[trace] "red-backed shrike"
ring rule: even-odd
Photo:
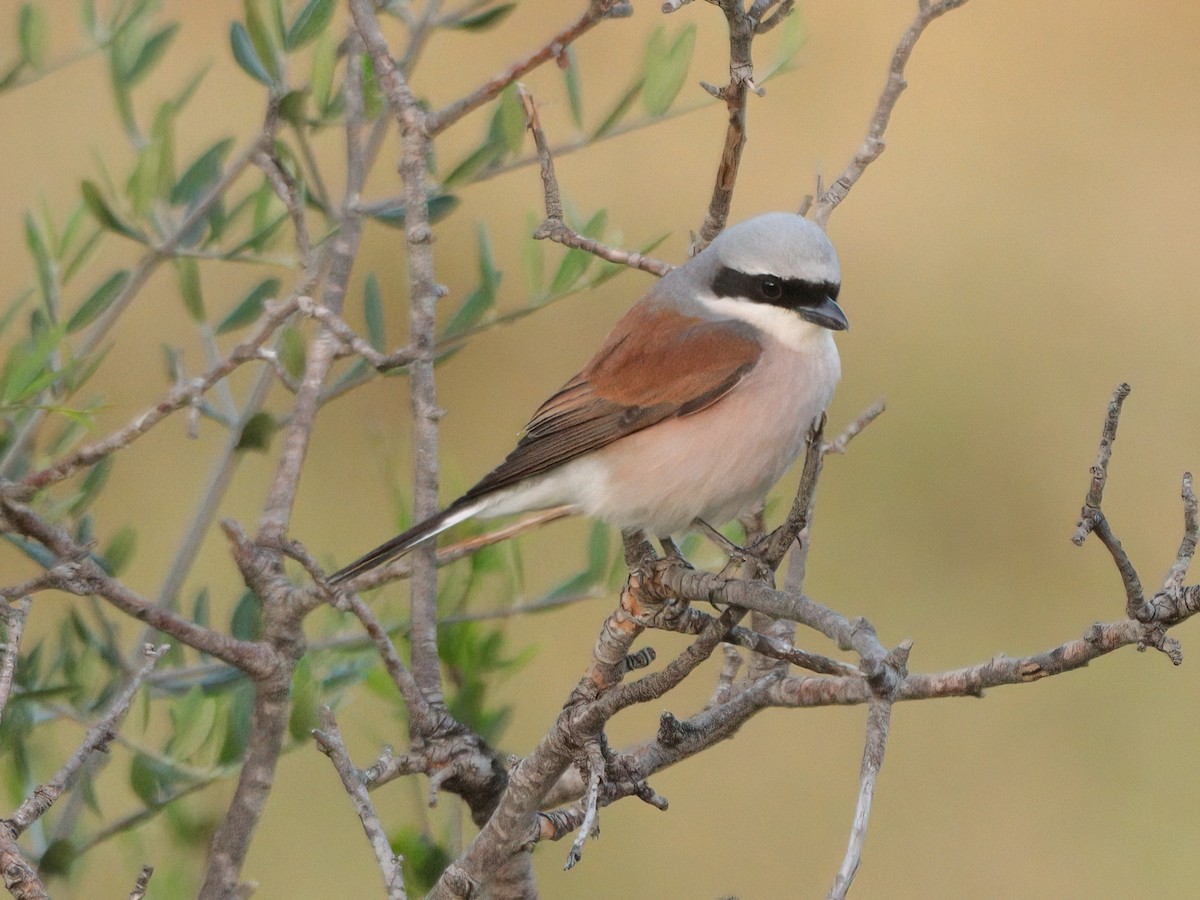
[[[760,502],[804,449],[807,431],[828,405],[840,375],[840,363],[832,332],[849,327],[839,304],[840,271],[836,253],[821,229],[796,214],[768,213],[729,228],[701,252],[665,276],[623,316],[585,368],[538,408],[516,447],[501,464],[446,509],[409,529],[331,576],[336,584],[391,560],[468,518],[497,516],[563,506],[623,528],[641,528],[660,537],[680,533],[698,518],[720,525]]]

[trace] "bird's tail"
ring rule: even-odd
[[[486,505],[486,501],[478,498],[470,502],[453,504],[445,510],[421,522],[366,554],[357,560],[331,575],[327,580],[330,585],[337,585],[409,552],[417,546],[476,514]]]

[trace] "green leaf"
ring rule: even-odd
[[[126,223],[116,215],[108,204],[99,188],[92,181],[84,181],[81,186],[82,196],[85,205],[100,225],[106,229],[145,243],[145,235]]]
[[[442,187],[447,188],[474,179],[478,174],[485,171],[498,163],[504,153],[504,148],[495,138],[489,137],[485,142],[455,167],[442,181]]]
[[[637,98],[644,85],[644,79],[638,79],[622,96],[612,110],[604,119],[601,124],[592,135],[592,140],[596,140],[606,135],[616,127],[627,113]]]
[[[298,661],[292,679],[292,703],[288,726],[293,739],[298,741],[306,739],[318,724],[318,711],[321,699],[321,690],[320,683],[313,674],[309,659],[306,655]]]
[[[74,498],[69,509],[72,514],[77,516],[83,512],[98,495],[107,481],[112,468],[113,456],[105,456],[89,469],[81,485],[79,494]]]
[[[68,875],[74,862],[78,857],[78,851],[73,842],[68,838],[59,838],[52,841],[42,854],[37,863],[39,874],[48,877],[62,877]]]
[[[382,224],[397,228],[403,228],[406,220],[404,203],[398,201],[369,206],[366,211],[369,216]],[[456,195],[441,194],[430,198],[427,204],[428,215],[430,223],[434,224],[447,216],[458,206],[460,201]]]
[[[588,544],[588,566],[587,573],[593,580],[598,581],[604,577],[608,570],[610,534],[608,526],[604,522],[596,521],[592,526]]]
[[[201,154],[185,171],[173,187],[170,197],[171,203],[176,205],[191,204],[203,197],[210,187],[220,179],[225,158],[234,143],[233,138],[226,138],[214,144]]]
[[[798,8],[794,8],[778,29],[779,35],[775,61],[772,65],[760,79],[756,79],[757,83],[762,84],[776,75],[790,68],[795,56],[807,41],[807,32]]]
[[[685,82],[695,46],[696,36],[696,26],[686,26],[668,48],[664,28],[660,26],[652,33],[647,46],[644,64],[645,82],[642,94],[643,106],[651,116],[661,116],[667,112]]]
[[[94,290],[70,318],[66,324],[67,333],[74,333],[90,324],[102,314],[116,299],[127,282],[130,274],[127,270],[120,270],[112,275]]]
[[[256,321],[262,313],[265,300],[275,296],[278,292],[281,282],[276,278],[269,278],[257,284],[218,325],[216,329],[216,334],[223,334]]]
[[[271,437],[279,429],[279,424],[271,414],[266,412],[257,412],[244,425],[235,448],[238,451],[266,451],[269,447]]]
[[[65,334],[65,327],[58,325],[41,331],[31,339],[18,343],[9,350],[2,377],[3,388],[0,392],[0,405],[14,405],[26,401],[54,382],[61,375],[51,363],[51,356],[57,352]]]
[[[269,87],[273,86],[273,80],[258,55],[246,27],[240,22],[235,21],[230,26],[230,41],[234,58],[240,67],[252,78]]]
[[[564,70],[564,74],[572,120],[577,127],[583,128],[582,83],[578,62],[573,47],[568,46],[565,52],[566,66]]]
[[[244,0],[243,7],[246,19],[245,27],[256,55],[269,76],[272,85],[280,81],[281,66],[276,43],[266,23],[260,14],[258,0]]]
[[[380,286],[377,278],[374,273],[369,273],[364,286],[364,315],[368,339],[372,347],[381,352],[385,351],[387,340]]]
[[[242,682],[229,695],[228,719],[223,743],[218,755],[217,764],[228,765],[241,761],[249,742],[254,701],[254,689],[248,682]]]
[[[427,834],[406,826],[388,837],[391,850],[404,858],[404,873],[405,883],[409,896],[423,896],[431,890],[454,858],[448,848],[437,843]]]
[[[287,31],[284,37],[284,46],[287,51],[295,50],[313,40],[323,33],[328,25],[336,8],[336,0],[309,0]]]
[[[308,120],[307,105],[309,90],[305,89],[290,90],[279,99],[278,106],[280,118],[284,121],[296,127],[302,127],[306,125]]]
[[[566,253],[552,282],[551,295],[562,293],[572,287],[583,275],[596,257],[589,252],[579,249],[571,249]],[[607,219],[607,211],[602,209],[591,218],[581,231],[584,236],[598,240],[603,235]]]
[[[160,801],[165,790],[165,786],[160,776],[160,768],[151,757],[143,753],[138,753],[132,761],[130,771],[130,784],[136,796],[147,806],[156,806]]]
[[[298,380],[303,377],[306,366],[306,343],[303,335],[297,327],[288,324],[280,333],[279,345],[277,351],[280,360],[284,368],[291,377]]]
[[[204,322],[205,318],[200,275],[197,261],[190,257],[175,257],[174,263],[179,285],[180,293],[187,311],[192,320],[198,323]]]
[[[453,23],[451,27],[472,32],[480,32],[496,26],[506,18],[512,12],[516,5],[515,3],[505,3],[479,13],[465,17]]]
[[[182,697],[172,702],[169,709],[172,729],[167,751],[172,758],[179,760],[189,760],[203,747],[210,737],[217,720],[218,705],[215,697],[206,697],[200,686],[194,686]]]
[[[109,574],[115,576],[120,574],[132,559],[136,548],[136,532],[131,526],[127,525],[119,529],[102,553],[104,567]]]
[[[24,3],[20,9],[18,19],[18,38],[22,57],[32,68],[40,70],[44,65],[49,42],[49,25],[44,9],[31,3]]]
[[[443,339],[452,337],[466,331],[478,323],[494,305],[497,291],[502,275],[495,267],[490,242],[486,228],[481,224],[478,231],[478,248],[480,284],[467,298],[443,331]]]
[[[243,593],[236,606],[231,619],[230,630],[231,635],[240,640],[252,641],[260,639],[262,627],[261,603],[256,595],[248,590]]]
[[[310,84],[314,100],[320,117],[325,118],[329,113],[334,74],[337,61],[337,40],[332,30],[327,30],[322,32],[313,51]]]
[[[25,237],[27,246],[34,259],[35,268],[44,306],[49,311],[53,309],[54,286],[53,275],[53,269],[49,251],[41,230],[31,212],[25,212]]]
[[[129,65],[123,74],[123,81],[128,88],[134,86],[147,76],[155,65],[165,53],[171,41],[179,29],[179,23],[175,22],[166,26],[147,39],[140,49],[136,57]]]
[[[489,141],[495,141],[502,149],[502,156],[516,155],[522,149],[526,127],[526,113],[514,82],[502,91],[495,111],[489,127]]]

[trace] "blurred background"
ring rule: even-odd
[[[912,670],[936,671],[1053,647],[1124,611],[1120,579],[1100,543],[1071,544],[1108,398],[1117,382],[1131,382],[1104,506],[1149,591],[1173,560],[1181,532],[1180,474],[1200,464],[1200,361],[1195,288],[1200,282],[1200,6],[1192,2],[977,0],[935,22],[916,48],[883,154],[830,219],[844,272],[842,300],[853,330],[839,338],[845,376],[830,414],[835,433],[880,396],[889,410],[824,471],[807,586],[814,599],[872,621],[888,646],[913,638]],[[1128,649],[1069,675],[968,699],[898,706],[855,897],[1194,897],[1200,877],[1200,776],[1189,763],[1200,736],[1195,624],[1178,629],[1186,664]],[[601,812],[602,839],[588,845],[581,866],[563,873],[566,845],[541,846],[535,856],[544,897],[823,897],[842,856],[852,817],[866,710],[767,711],[718,748],[650,780],[672,805],[665,814],[629,799]],[[907,0],[801,0],[804,43],[794,66],[753,99],[733,219],[788,208],[839,174],[862,140],[894,47],[917,7]],[[612,323],[651,282],[631,272],[477,339],[440,368],[445,499],[502,459],[535,406],[579,367]],[[91,57],[0,98],[0,298],[14,296],[34,280],[23,246],[21,214],[42,204],[64,215],[99,162],[123,172],[132,151],[113,118],[104,64]],[[610,242],[636,247],[669,233],[654,255],[678,263],[706,207],[724,134],[724,111],[691,86],[680,101],[698,111],[558,158],[560,186],[583,217],[607,208]],[[324,562],[347,561],[392,534],[409,456],[407,382],[391,377],[322,411],[291,532]],[[367,843],[327,760],[305,748],[288,756],[245,872],[263,898],[374,895],[379,883]],[[177,508],[195,504],[218,432],[185,441],[183,420],[160,427],[116,463],[97,529],[138,523],[138,553],[126,577],[139,591],[154,593],[183,526]],[[227,34],[241,3],[166,1],[163,15],[184,23],[166,64],[136,98],[147,109],[209,65],[176,143],[181,160],[230,133],[245,142],[261,123],[262,93],[232,62]],[[545,731],[580,672],[612,596],[508,623],[511,648],[535,654],[497,688],[515,710],[500,746],[524,754]],[[461,191],[462,207],[437,228],[438,276],[459,299],[474,286],[477,223],[487,223],[502,279],[500,309],[526,305],[521,250],[543,202],[536,167],[525,167]],[[101,430],[126,422],[165,390],[159,344],[190,342],[171,278],[163,274],[119,331],[102,379]],[[438,107],[557,31],[580,4],[526,0],[496,31],[435,41],[413,84]],[[635,3],[636,15],[598,28],[577,45],[586,116],[594,121],[626,88],[650,32],[664,22],[655,3]],[[527,595],[535,596],[578,568],[589,526],[570,521],[523,539]],[[64,897],[127,891],[141,862],[170,863],[157,823],[92,862],[87,882],[61,886]],[[394,346],[406,339],[400,233],[369,229],[351,293],[369,270],[381,277]],[[718,10],[698,2],[665,19],[668,29],[699,28],[689,83],[726,81],[725,24]],[[404,733],[363,696],[346,700],[339,716],[361,766]],[[254,523],[275,461],[272,453],[247,459],[221,514]],[[374,795],[385,822],[454,822],[452,797],[434,814],[422,810],[423,785],[396,783]],[[527,78],[553,142],[573,138],[561,73],[548,66]],[[241,587],[220,534],[211,534],[197,576],[236,597]],[[205,293],[215,307],[231,306],[255,278],[228,268],[206,275]],[[608,732],[616,748],[653,734],[662,707],[624,713]],[[709,666],[663,705],[682,717],[705,703],[717,671]],[[468,154],[488,127],[484,110],[438,144],[443,161]],[[55,54],[70,53],[75,9],[53,3]],[[36,601],[30,628],[54,628],[54,597]],[[382,166],[369,194],[397,193],[391,166]],[[318,151],[340,160],[340,135],[329,133]],[[651,634],[662,659],[684,641]],[[19,3],[0,0],[0,22],[15,22]],[[769,64],[774,37],[758,44],[757,61]],[[800,634],[800,645],[832,653],[820,638]],[[0,35],[0,59],[15,52],[12,35]]]

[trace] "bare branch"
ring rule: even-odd
[[[1126,382],[1117,386],[1109,403],[1095,462],[1091,470],[1092,479],[1085,500],[1080,519],[1072,539],[1076,545],[1082,545],[1087,536],[1096,526],[1102,515],[1101,506],[1118,425],[1123,402],[1131,392],[1131,388]]]
[[[129,900],[144,900],[148,888],[149,882],[154,872],[154,867],[150,865],[144,865],[129,896]]]
[[[523,85],[518,85],[518,91],[526,113],[526,124],[534,138],[540,163],[545,199],[546,217],[533,234],[534,239],[549,239],[568,247],[581,249],[608,261],[661,276],[675,268],[663,261],[644,256],[639,253],[618,249],[577,233],[565,223],[560,191],[554,169],[552,156],[538,117],[536,105],[532,96]]]
[[[963,5],[967,0],[920,0],[918,14],[902,37],[893,54],[887,81],[871,119],[866,136],[855,156],[842,173],[817,199],[812,208],[813,220],[824,228],[832,212],[844,199],[863,174],[868,166],[878,158],[885,148],[884,136],[897,101],[907,85],[904,70],[917,42],[930,22],[944,14]]]
[[[403,76],[397,69],[379,28],[371,0],[350,0],[355,26],[374,64],[376,75],[400,127],[403,148],[400,168],[406,214],[405,232],[410,293],[410,336],[414,356],[409,368],[414,434],[414,516],[418,521],[438,512],[438,484],[439,422],[443,411],[437,406],[433,366],[435,357],[436,303],[440,293],[435,280],[432,243],[433,234],[429,219],[426,168],[432,127]],[[411,609],[412,629],[410,635],[413,675],[431,704],[441,704],[443,699],[436,633],[436,575],[435,548],[429,544],[412,552]],[[467,104],[461,113],[445,113],[445,125],[475,106]]]
[[[389,842],[365,786],[363,774],[353,765],[341,736],[334,714],[328,706],[321,709],[322,729],[312,732],[319,749],[331,760],[354,807],[374,852],[384,881],[386,896],[391,900],[406,900],[402,866],[403,859],[392,852]]]

